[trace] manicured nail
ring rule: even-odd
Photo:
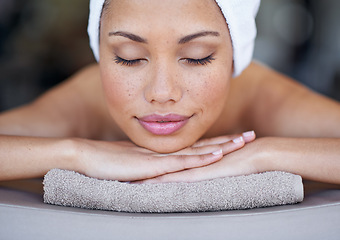
[[[254,131],[247,131],[249,132],[244,132],[242,135],[245,137],[252,137],[256,134],[255,133]]]
[[[214,155],[222,155],[222,149],[219,150],[212,153]]]
[[[236,144],[240,143],[244,141],[243,137],[240,137],[235,139],[232,141]]]

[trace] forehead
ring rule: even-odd
[[[157,26],[161,28],[168,27],[190,31],[201,30],[201,28],[213,28],[220,31],[227,30],[227,26],[224,17],[215,1],[215,0],[143,0],[107,0],[103,10],[102,23],[111,27],[127,27],[131,29],[150,28],[156,30]]]

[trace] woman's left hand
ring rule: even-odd
[[[250,132],[246,134],[251,134],[253,135],[243,136],[245,140],[246,144],[243,148],[228,154],[224,155],[223,159],[217,162],[207,166],[199,168],[194,168],[174,173],[163,175],[155,178],[149,179],[142,181],[138,181],[135,183],[151,183],[174,182],[193,182],[207,180],[211,179],[231,176],[246,175],[254,173],[257,173],[261,170],[256,166],[255,159],[259,159],[259,152],[260,154],[259,148],[261,144],[261,141],[255,140],[255,134]],[[215,144],[221,140],[226,137],[219,137],[217,138],[208,139],[197,142],[194,146],[199,146],[206,145]]]
[[[221,160],[212,164],[203,167],[190,169],[160,176],[155,178],[142,181],[144,183],[177,182],[192,182],[232,176],[246,175],[268,171],[281,171],[288,172],[299,175],[305,179],[327,183],[340,184],[340,138],[288,138],[266,137],[254,140],[238,150],[225,154]]]

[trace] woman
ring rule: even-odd
[[[314,93],[284,76],[256,63],[251,63],[239,77],[231,78],[241,72],[240,61],[236,58],[238,49],[234,37],[233,27],[230,22],[228,6],[224,0],[223,14],[214,0],[113,0],[105,2],[100,23],[100,44],[92,37],[92,47],[98,50],[99,65],[90,66],[30,104],[0,115],[0,162],[0,180],[40,177],[53,168],[73,170],[91,177],[124,181],[152,182],[193,181],[278,170],[298,174],[307,179],[332,183],[340,183],[340,104]],[[255,140],[254,130],[259,138]],[[249,6],[244,3],[244,11]],[[244,32],[248,29],[236,28]],[[252,5],[254,14],[256,6]]]

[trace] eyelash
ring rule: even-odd
[[[214,56],[212,54],[204,58],[200,59],[191,59],[189,58],[184,60],[187,62],[187,63],[195,65],[204,65],[202,66],[209,64],[214,60],[216,59],[212,57]]]
[[[203,66],[211,63],[216,58],[213,58],[213,54],[201,59],[190,59],[192,58],[182,59],[184,60],[188,63],[194,65],[201,65]],[[128,60],[124,59],[118,56],[117,55],[114,59],[114,61],[116,64],[120,64],[124,66],[133,66],[141,62],[144,59],[140,59]]]
[[[143,59],[127,60],[120,57],[116,56],[114,60],[116,62],[114,63],[120,64],[124,66],[132,66],[137,64]]]

